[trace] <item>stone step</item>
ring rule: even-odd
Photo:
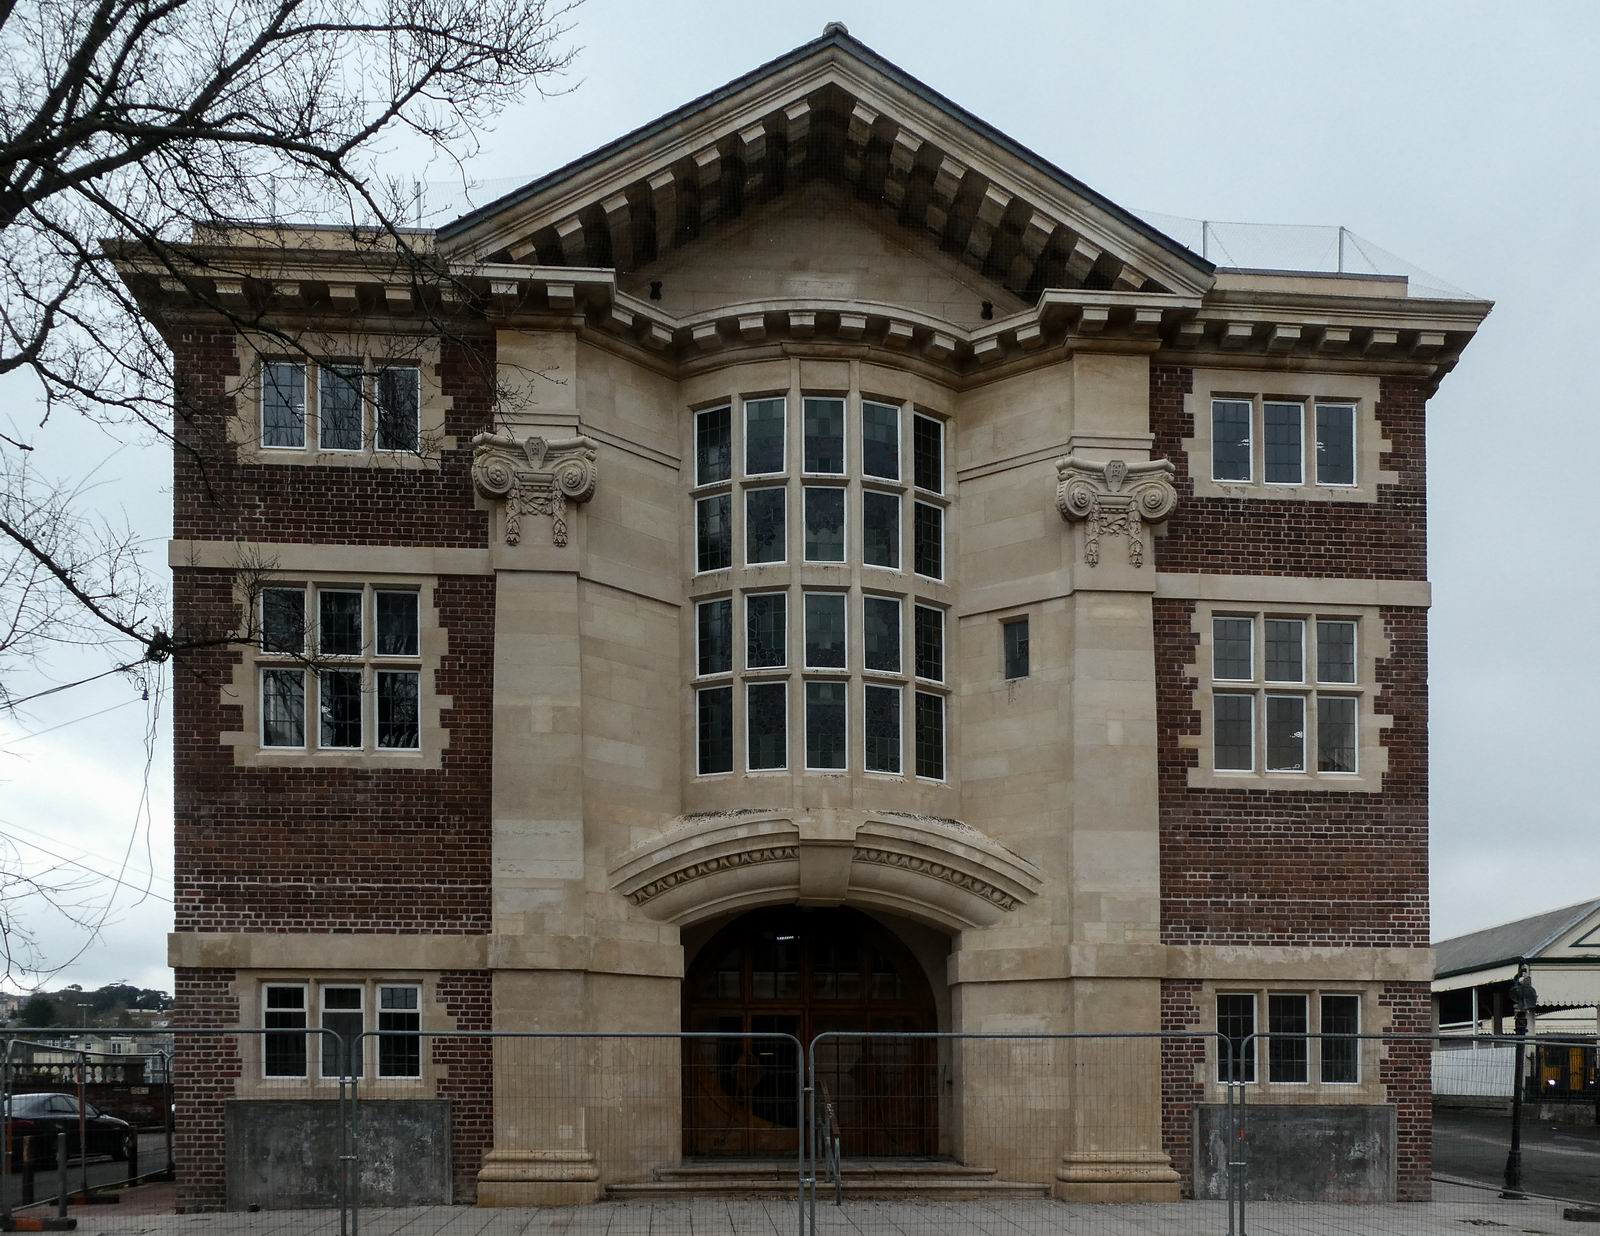
[[[937,1177],[986,1179],[996,1177],[996,1169],[962,1164],[951,1160],[925,1159],[844,1159],[841,1164],[841,1173],[846,1179],[891,1176]],[[708,1179],[732,1177],[794,1177],[797,1169],[795,1160],[703,1160],[655,1168],[653,1174],[657,1179]]]
[[[1045,1198],[1051,1194],[1048,1185],[998,1180],[994,1169],[936,1160],[847,1160],[841,1167],[844,1194],[857,1198],[888,1198],[914,1195],[966,1200],[988,1198]],[[793,1196],[797,1171],[794,1162],[736,1160],[687,1163],[656,1168],[653,1181],[607,1186],[610,1197],[639,1199],[702,1196]],[[818,1201],[832,1200],[833,1189],[831,1182],[818,1181]]]

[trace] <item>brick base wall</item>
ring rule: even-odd
[[[440,1077],[437,1094],[451,1101],[453,1186],[455,1202],[463,1204],[475,1202],[477,1177],[485,1152],[492,1147],[494,1122],[492,1040],[485,1038],[454,1038],[443,1035],[431,1041],[431,1057]],[[492,978],[488,971],[444,972],[438,980],[438,994],[458,1031],[482,1031],[492,1029]]]
[[[1184,1198],[1193,1197],[1193,1116],[1195,1104],[1203,1100],[1205,1070],[1207,1066],[1207,1040],[1199,1038],[1164,1039],[1162,1046],[1162,1128],[1163,1146],[1180,1178]],[[1164,1032],[1188,1031],[1201,1028],[1201,1015],[1197,1000],[1202,984],[1197,980],[1168,980],[1161,983],[1161,1027]]]
[[[1432,1141],[1432,1043],[1424,1040],[1386,1044],[1379,1074],[1389,1099],[1397,1108],[1397,1198],[1401,1201],[1428,1201],[1431,1197]],[[1397,1034],[1431,1034],[1431,987],[1423,982],[1386,984],[1378,1003],[1389,1012],[1390,1032]]]
[[[224,1104],[241,1076],[245,1052],[255,1055],[260,1049],[242,1048],[239,1036],[175,1035],[173,1062],[173,1086],[176,1109],[174,1141],[177,1204],[180,1214],[221,1209],[225,1202]],[[174,1027],[238,1026],[240,1017],[239,1002],[234,992],[235,970],[178,968],[175,972]]]

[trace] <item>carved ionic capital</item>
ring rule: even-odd
[[[506,502],[506,544],[516,545],[520,542],[522,518],[529,513],[550,516],[553,543],[559,547],[567,544],[566,504],[588,502],[597,487],[596,443],[584,436],[556,439],[533,437],[520,440],[512,436],[483,433],[474,437],[473,483],[481,495]]]
[[[1157,460],[1128,463],[1118,458],[1101,464],[1069,455],[1057,461],[1058,478],[1057,505],[1064,520],[1085,522],[1086,528],[1084,559],[1092,567],[1099,564],[1101,536],[1123,536],[1128,540],[1128,562],[1136,568],[1144,564],[1145,528],[1163,522],[1175,508],[1177,497],[1172,480],[1175,469],[1169,460]]]

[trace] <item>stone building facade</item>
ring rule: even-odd
[[[1405,279],[1217,268],[832,28],[816,41],[438,231],[409,237],[436,278],[333,232],[197,236],[192,271],[128,259],[124,270],[170,338],[183,408],[171,564],[184,628],[242,634],[187,657],[175,697],[177,905],[170,955],[188,1024],[424,1030],[874,1029],[955,1031],[1420,1030],[1429,1026],[1425,407],[1489,306],[1413,295]],[[578,1122],[511,1120],[509,1047],[486,1039],[428,1038],[364,1065],[378,1079],[451,1098],[456,1196],[492,1203],[584,1199],[632,1169],[597,1159]],[[1226,1062],[1201,1043],[1143,1047],[1132,1151],[1063,1143],[1049,1185],[1069,1198],[1172,1198],[1192,1184],[1194,1105],[1219,1100]],[[1363,1103],[1395,1110],[1402,1198],[1428,1188],[1427,1056],[1359,1049],[1354,1057],[1235,1061],[1268,1101]],[[179,1077],[189,1205],[221,1201],[223,1109],[232,1097],[329,1095],[327,1061],[277,1047],[258,1063],[227,1043],[195,1054]],[[937,1108],[893,1152],[973,1155]],[[670,1132],[643,1157],[707,1153]],[[862,976],[880,968],[895,994],[876,998]]]

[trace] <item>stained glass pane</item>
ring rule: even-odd
[[[786,666],[786,609],[787,595],[783,593],[766,593],[747,596],[746,603],[747,668],[776,668]]]

